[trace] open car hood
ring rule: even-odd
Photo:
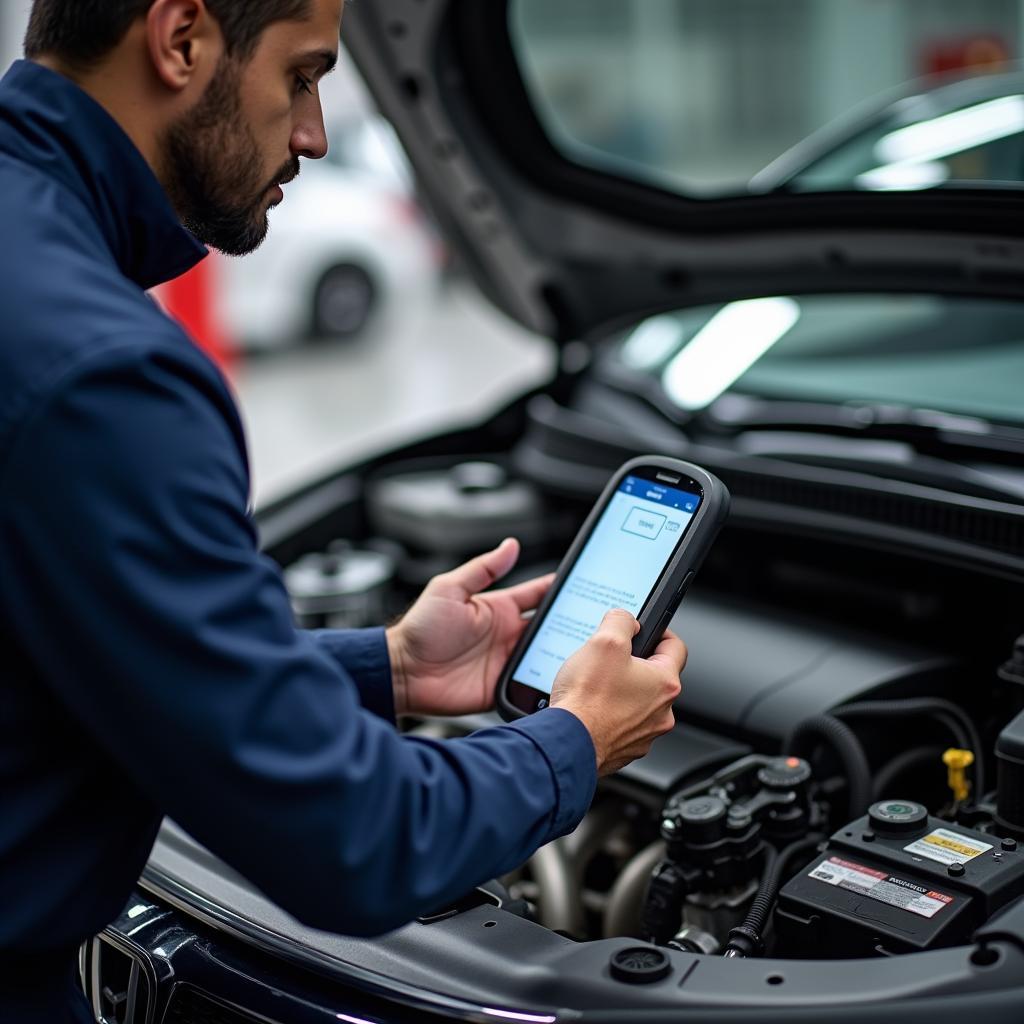
[[[1018,192],[963,188],[912,192],[849,192],[759,195],[699,201],[574,165],[551,146],[530,106],[509,39],[507,0],[376,1],[349,6],[341,34],[384,114],[391,120],[407,148],[426,197],[458,252],[495,305],[525,326],[563,343],[595,336],[663,310],[736,299],[790,293],[900,291],[1018,297],[1024,284],[1024,201]]]

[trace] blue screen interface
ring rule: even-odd
[[[610,500],[514,673],[514,680],[550,695],[559,667],[589,639],[609,609],[621,607],[637,616],[683,537],[701,501],[698,495],[628,475]]]

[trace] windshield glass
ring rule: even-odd
[[[726,392],[807,401],[889,403],[982,417],[996,421],[1024,423],[1020,384],[1024,379],[1024,307],[1011,302],[929,296],[860,295],[762,298],[659,315],[642,322],[616,345],[611,356],[616,369],[656,380],[668,401],[685,413],[702,409]]]
[[[801,190],[889,190],[974,185],[1019,188],[1024,181],[1024,74],[1014,70],[1022,37],[1022,4],[1013,0],[700,0],[510,0],[510,30],[523,81],[541,124],[555,148],[580,165],[698,197],[793,188]]]
[[[1019,186],[1024,169],[1024,74],[1014,73],[967,80],[927,89],[889,105],[831,146],[822,146],[824,154],[811,157],[803,167],[774,166],[756,177],[751,186],[767,190],[783,187],[804,191],[826,191],[854,187],[877,191],[916,190],[945,185],[972,186]]]

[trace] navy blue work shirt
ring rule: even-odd
[[[206,252],[180,224],[152,170],[115,121],[71,81],[31,62],[18,62],[0,83],[0,864],[0,1021],[89,1020],[69,981],[74,949],[120,912],[146,860],[162,816],[169,815],[286,909],[312,926],[358,935],[382,933],[521,863],[539,846],[575,827],[591,800],[595,782],[594,748],[583,725],[569,712],[548,709],[521,722],[447,742],[401,737],[394,727],[390,671],[383,630],[313,633],[296,630],[278,568],[260,553],[248,510],[249,480],[243,431],[233,400],[217,369],[145,293],[188,269]]]

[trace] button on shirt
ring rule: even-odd
[[[74,948],[120,912],[145,861],[162,816],[168,814],[290,912],[313,926],[364,936],[392,928],[525,860],[538,846],[574,828],[590,802],[595,784],[594,749],[583,725],[568,712],[548,709],[518,723],[446,743],[400,736],[394,726],[390,671],[383,630],[313,633],[296,630],[277,566],[261,555],[247,509],[249,482],[243,431],[229,391],[217,370],[144,291],[189,269],[206,252],[180,224],[147,163],[113,119],[72,82],[34,63],[19,62],[0,85],[0,516],[0,1021],[90,1019],[68,981]]]

